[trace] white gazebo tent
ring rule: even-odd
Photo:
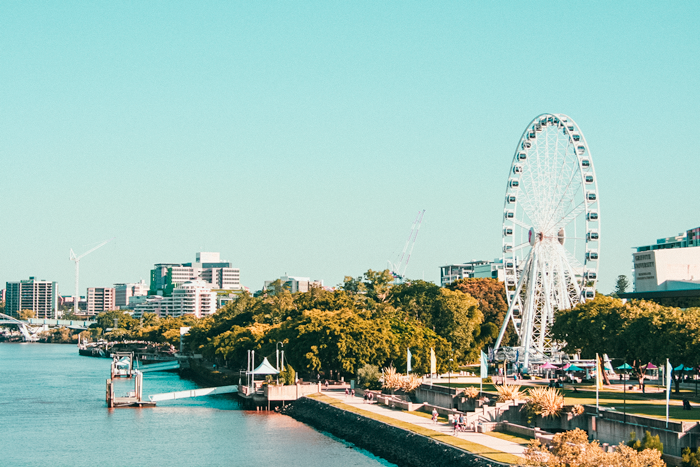
[[[265,357],[262,363],[256,368],[252,370],[247,371],[247,375],[249,376],[249,385],[252,391],[254,386],[255,376],[258,375],[276,375],[280,373],[278,370],[273,367]],[[252,357],[254,363],[254,351],[249,353],[249,357]],[[252,363],[249,361],[248,369],[252,368]]]

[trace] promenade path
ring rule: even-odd
[[[452,425],[445,423],[440,423],[434,424],[431,419],[406,412],[392,409],[388,407],[374,403],[367,403],[360,397],[345,396],[344,392],[330,390],[326,390],[321,393],[335,399],[345,404],[357,409],[377,414],[389,418],[414,425],[421,428],[434,431],[444,435],[453,437],[464,440],[487,447],[490,451],[505,453],[520,457],[522,457],[526,446],[510,441],[480,433],[470,432],[459,432],[455,434]],[[481,454],[490,457],[485,452]]]

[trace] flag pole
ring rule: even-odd
[[[670,363],[668,357],[667,359],[665,371],[667,372],[666,377],[667,388],[666,393],[666,428],[668,428],[669,420],[669,410],[671,382],[671,376]]]
[[[599,397],[600,377],[601,370],[600,366],[600,362],[598,354],[596,352],[596,415],[598,418],[599,414]]]

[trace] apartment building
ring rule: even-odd
[[[29,279],[16,282],[6,282],[6,300],[5,313],[14,317],[18,317],[21,310],[34,310],[35,318],[50,319],[56,319],[58,306],[58,289],[57,282],[42,280],[37,280],[33,277],[29,277]]]
[[[219,252],[198,252],[194,263],[157,263],[151,271],[151,281],[148,295],[154,295],[171,296],[174,290],[187,282],[196,281],[204,281],[211,289],[236,290],[241,289],[240,280],[240,269],[232,267],[232,263],[221,260]]]
[[[86,314],[91,315],[95,315],[105,311],[113,310],[117,308],[116,303],[116,293],[115,288],[93,287],[87,289],[87,293],[86,297],[87,301],[87,305]]]

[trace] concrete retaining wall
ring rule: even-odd
[[[343,439],[401,466],[412,467],[493,467],[506,465],[495,461],[489,460],[421,435],[399,428],[308,398],[302,398],[287,406],[283,412],[298,420]]]

